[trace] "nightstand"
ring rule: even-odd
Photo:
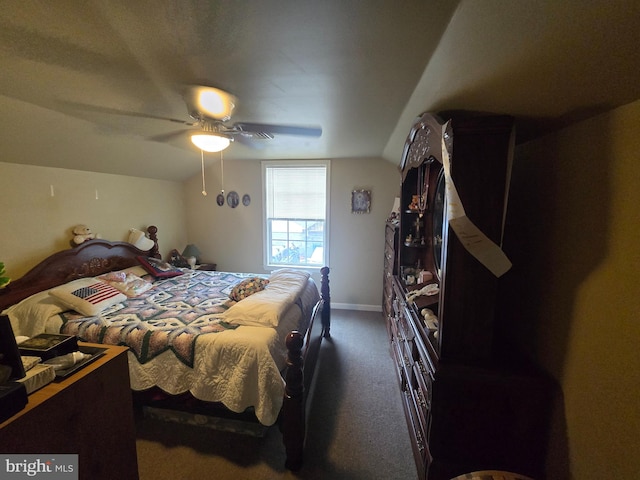
[[[217,264],[213,263],[204,263],[196,265],[195,269],[199,270],[208,271],[216,271],[217,267]]]

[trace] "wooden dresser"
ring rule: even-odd
[[[138,473],[134,417],[127,359],[127,347],[85,344],[94,347],[106,348],[106,354],[62,381],[51,383],[29,395],[27,407],[0,425],[0,453],[39,454],[78,454],[79,478],[89,480],[138,480]]]
[[[389,268],[385,266],[385,285],[383,305],[409,432],[420,479],[447,480],[459,475],[479,470],[507,470],[540,479],[543,471],[551,389],[545,377],[510,352],[496,319],[499,279],[465,248],[449,224],[447,206],[449,192],[443,171],[443,144],[450,153],[451,175],[468,218],[494,243],[501,245],[509,181],[513,119],[505,116],[454,116],[447,124],[437,115],[423,114],[414,124],[406,142],[401,165],[402,173],[400,221],[394,255],[395,262],[390,289],[386,285]],[[435,284],[434,294],[411,298],[411,292]],[[390,235],[388,225],[384,237]]]
[[[398,226],[397,222],[387,221],[385,229],[384,267],[383,280],[383,293],[382,308],[384,317],[388,319],[389,316],[393,314],[392,305],[392,299],[393,279],[397,273],[397,264],[396,260],[397,254],[398,232]],[[387,325],[389,324],[387,320]]]

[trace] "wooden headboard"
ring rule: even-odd
[[[128,242],[111,242],[99,239],[89,240],[76,247],[55,253],[45,259],[29,271],[22,278],[13,281],[6,287],[0,290],[0,311],[38,292],[49,289],[76,279],[95,276],[112,271],[140,265],[135,256],[157,256],[158,246],[155,238],[154,245],[148,252],[140,250]],[[154,227],[154,234],[158,230]],[[151,227],[147,230],[151,233]]]

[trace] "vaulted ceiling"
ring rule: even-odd
[[[223,154],[231,160],[382,157],[397,164],[412,120],[423,111],[470,110],[516,115],[520,140],[525,140],[580,119],[640,98],[640,3],[635,0],[564,1],[454,0],[326,0],[313,2],[278,0],[58,0],[50,2],[3,1],[0,35],[0,161],[178,180],[198,173],[201,153],[187,141],[189,126],[167,120],[191,121],[182,94],[186,85],[210,85],[232,92],[239,100],[231,121],[322,127],[321,138],[276,135],[273,140],[235,141]],[[220,154],[206,154],[206,159],[217,159]]]

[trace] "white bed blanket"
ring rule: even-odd
[[[281,409],[284,392],[284,381],[280,373],[286,361],[283,345],[287,334],[297,326],[300,310],[297,305],[293,305],[283,316],[277,329],[264,327],[241,326],[236,329],[213,334],[200,335],[197,342],[193,369],[176,360],[172,352],[168,351],[141,365],[130,351],[129,356],[131,387],[135,390],[144,390],[156,386],[171,394],[178,394],[188,391],[195,397],[203,401],[221,402],[232,411],[240,413],[253,406],[257,419],[264,425],[272,425],[276,420]]]

